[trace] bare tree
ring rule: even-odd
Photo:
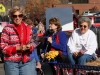
[[[52,7],[53,4],[60,4],[61,3],[60,0],[28,0],[26,3],[25,8],[25,12],[29,14],[32,13],[45,13],[45,9],[48,8]]]
[[[97,7],[95,6],[90,9],[89,10],[94,13],[98,12],[99,11]]]

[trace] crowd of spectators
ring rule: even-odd
[[[31,74],[37,75],[35,69],[37,68],[41,68],[41,64],[40,60],[44,59],[45,57],[45,53],[51,51],[51,50],[58,51],[60,56],[59,57],[57,60],[59,60],[60,63],[67,63],[73,65],[77,64],[80,65],[85,65],[87,61],[95,60],[96,59],[95,52],[97,48],[97,43],[96,36],[92,30],[90,30],[91,22],[91,20],[87,17],[81,17],[78,19],[77,20],[74,15],[74,19],[75,21],[73,25],[74,27],[74,29],[71,36],[68,39],[66,32],[62,31],[62,29],[61,24],[59,19],[54,17],[49,20],[49,33],[47,33],[45,25],[46,19],[42,18],[35,18],[32,20],[24,15],[21,9],[19,8],[15,8],[10,11],[9,16],[8,15],[3,17],[3,19],[0,18],[0,20],[2,20],[8,22],[8,25],[4,27],[4,28],[1,35],[1,49],[4,55],[5,74],[8,75],[14,75],[12,74],[19,75],[33,75]],[[13,72],[11,69],[13,69],[10,67],[14,67],[14,68]],[[80,75],[80,73],[77,74]],[[17,69],[16,67],[17,64]],[[40,59],[41,58],[43,59]]]

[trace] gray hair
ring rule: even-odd
[[[91,25],[91,21],[89,17],[80,17],[78,21],[78,25],[80,26],[83,22],[87,22],[89,28]]]

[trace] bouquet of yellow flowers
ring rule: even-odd
[[[59,52],[57,51],[50,51],[45,54],[46,59],[50,61],[50,60],[54,60],[59,54]]]

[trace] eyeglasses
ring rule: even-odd
[[[85,28],[88,26],[84,25],[80,25],[80,28],[84,27]]]
[[[12,15],[13,18],[18,18],[16,17],[22,18],[23,16],[23,14],[18,14],[20,15]]]

